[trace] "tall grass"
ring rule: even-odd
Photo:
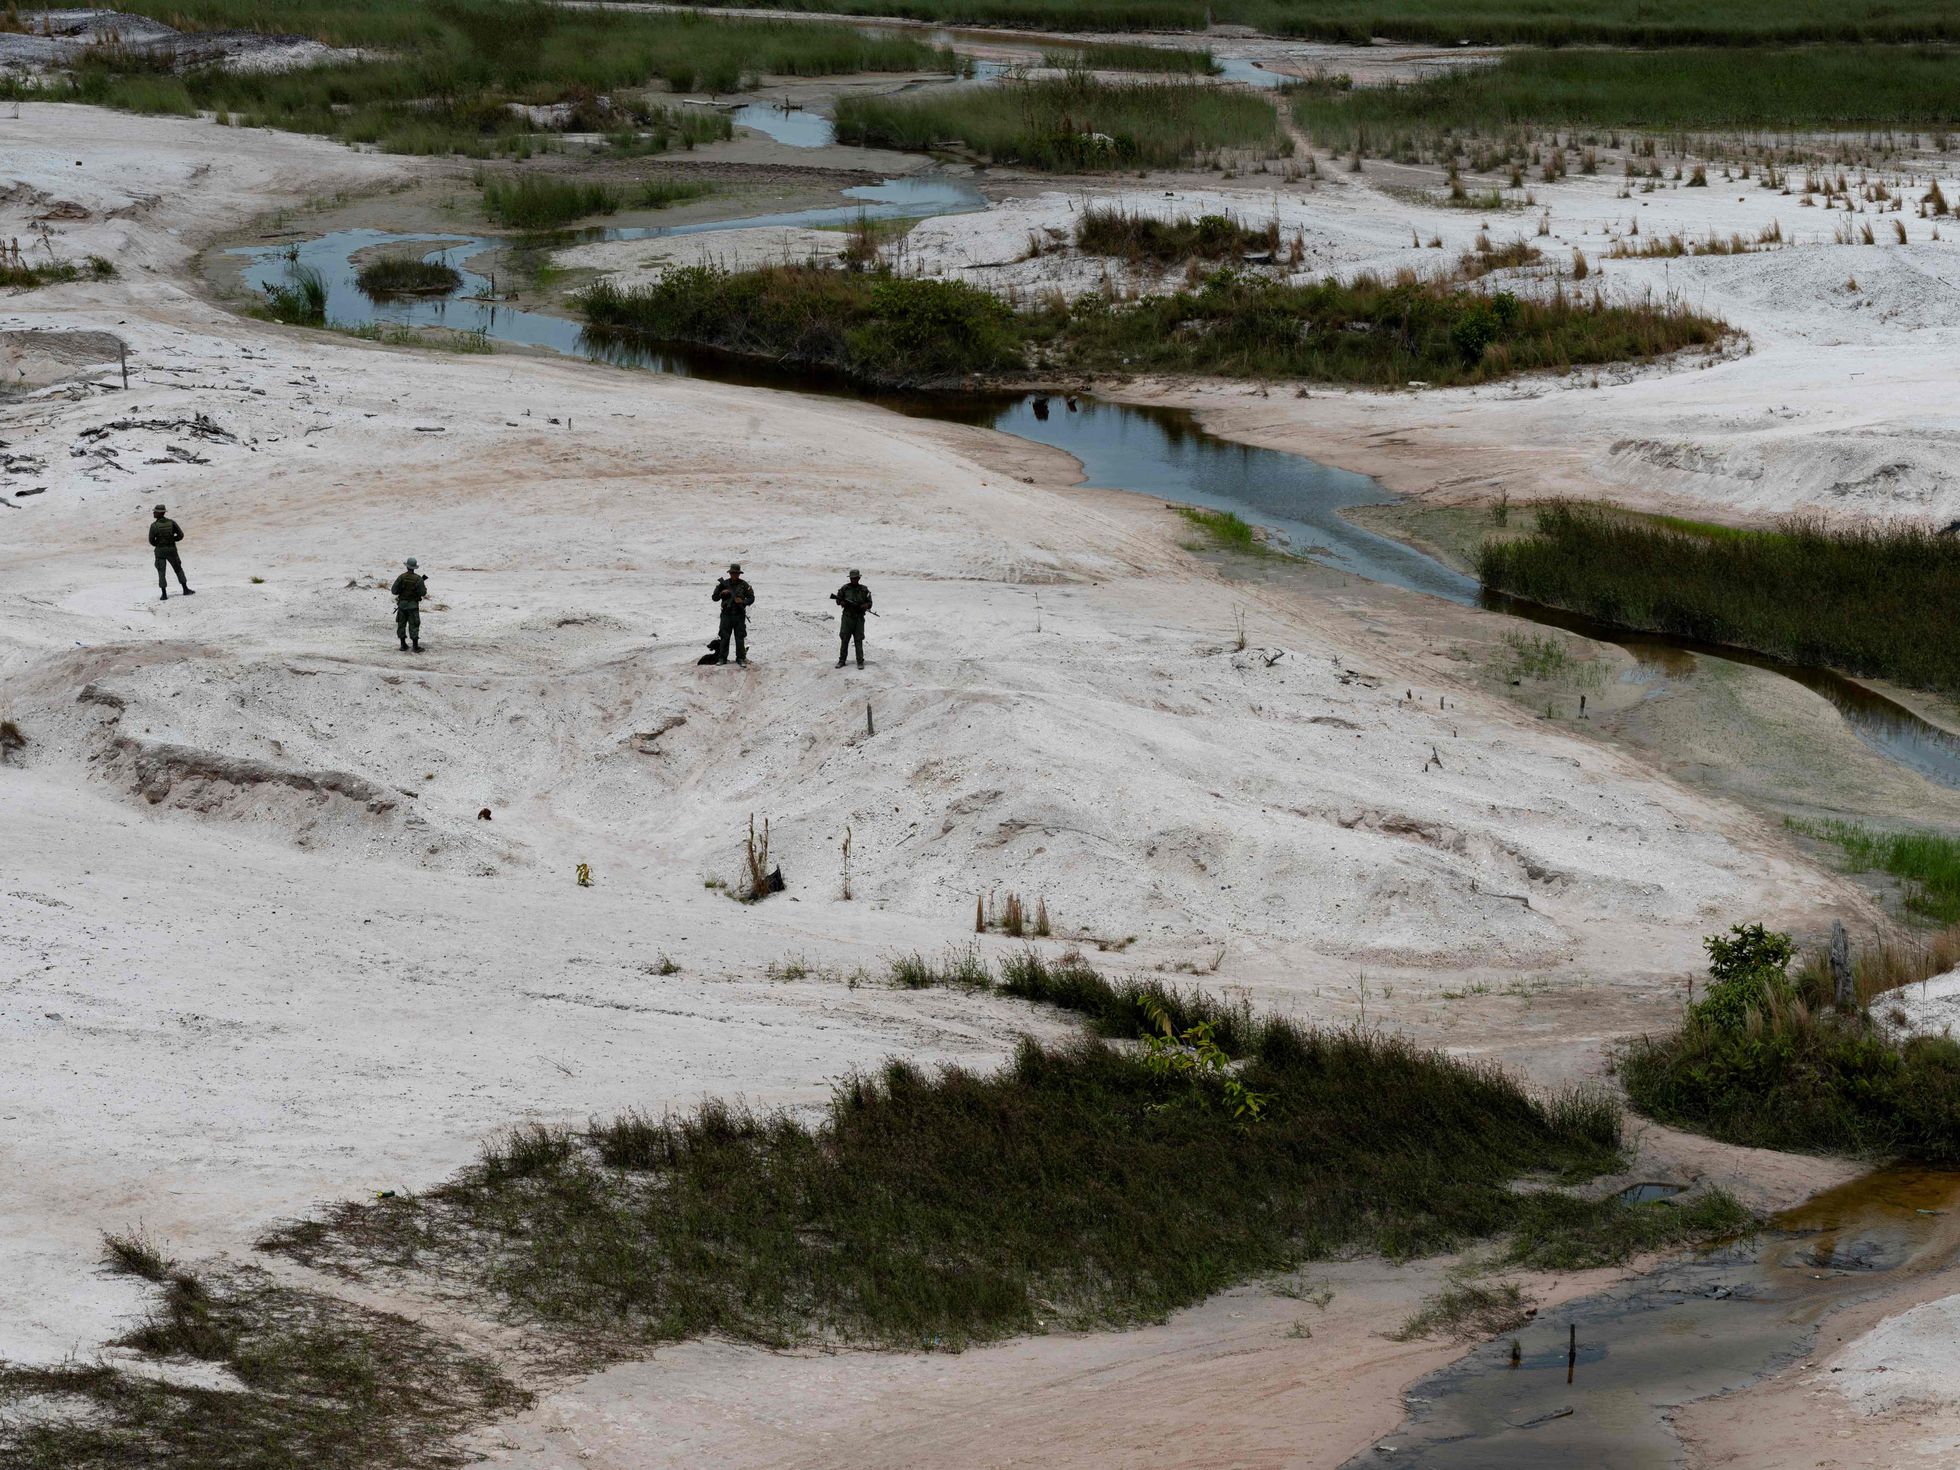
[[[1174,264],[1189,260],[1223,260],[1258,251],[1273,252],[1280,248],[1280,232],[1276,220],[1254,228],[1223,214],[1161,218],[1111,206],[1086,206],[1077,218],[1074,243],[1086,253],[1118,257],[1134,263]]]
[[[1619,626],[1674,634],[1948,693],[1960,693],[1960,539],[1909,526],[1849,526],[1838,530],[1816,520],[1791,519],[1779,529],[1711,536],[1691,527],[1658,525],[1587,505],[1563,503],[1543,507],[1530,537],[1486,543],[1478,553],[1478,574],[1489,587],[1534,601],[1570,609]]]
[[[1921,831],[1881,832],[1861,824],[1837,820],[1790,823],[1796,830],[1837,845],[1855,870],[1879,870],[1901,881],[1904,886],[1904,901],[1907,911],[1943,925],[1960,925],[1960,838],[1940,833]]]
[[[839,272],[814,267],[776,266],[741,273],[702,265],[671,270],[656,283],[625,290],[601,280],[574,301],[594,330],[632,331],[658,339],[834,369],[862,381],[896,385],[928,384],[975,373],[1012,372],[1024,363],[1010,310],[996,297],[964,283]]]
[[[1292,0],[780,0],[768,0],[769,8],[792,8],[833,13],[894,16],[945,23],[978,23],[1089,30],[1202,30],[1215,23],[1246,25],[1271,33],[1366,45],[1375,37],[1448,45],[1465,42],[1527,45],[1615,44],[1631,46],[1752,45],[1771,41],[1868,43],[1878,41],[1960,40],[1960,17],[1942,0],[1727,0],[1718,7],[1691,0],[1588,0],[1552,6],[1529,0],[1317,0],[1310,8]]]
[[[1712,48],[1653,52],[1512,52],[1491,66],[1443,72],[1415,82],[1354,89],[1339,82],[1310,83],[1297,91],[1292,104],[1296,120],[1320,146],[1345,150],[1367,145],[1380,152],[1398,138],[1493,132],[1528,126],[1688,130],[1805,128],[1934,127],[1960,122],[1960,51],[1942,47],[1841,46],[1754,50]],[[1960,12],[1955,12],[1954,35],[1960,40]]]
[[[1535,1100],[1500,1071],[1364,1032],[1323,1032],[1159,986],[1109,983],[1079,963],[1018,959],[998,988],[1081,1013],[1097,1036],[1051,1047],[1023,1039],[1001,1072],[926,1071],[899,1061],[840,1083],[820,1121],[709,1103],[683,1117],[627,1114],[578,1130],[528,1128],[506,1136],[457,1179],[424,1195],[357,1206],[288,1233],[275,1245],[312,1262],[417,1259],[494,1296],[522,1316],[621,1354],[640,1344],[713,1333],[770,1344],[821,1341],[887,1347],[952,1349],[1021,1332],[1122,1326],[1154,1319],[1254,1275],[1361,1249],[1406,1258],[1509,1232],[1516,1259],[1594,1261],[1631,1249],[1626,1208],[1509,1187],[1525,1171],[1575,1180],[1618,1165],[1618,1111],[1597,1095]],[[1230,1106],[1250,1091],[1266,1100],[1253,1116]]]
[[[66,98],[142,112],[219,111],[238,123],[324,134],[397,152],[458,152],[474,156],[525,151],[538,128],[510,105],[570,104],[572,129],[633,138],[636,150],[690,145],[704,136],[727,136],[728,120],[703,109],[672,109],[646,99],[645,88],[663,84],[675,91],[728,92],[759,75],[828,75],[865,71],[955,70],[952,53],[910,37],[867,37],[848,25],[740,20],[617,9],[575,9],[523,0],[448,0],[421,6],[374,0],[136,0],[123,8],[191,29],[245,29],[301,35],[370,52],[368,58],[281,71],[247,72],[210,67],[159,77],[150,58],[101,47],[62,77],[9,79],[0,95]]]
[[[485,180],[482,186],[482,203],[485,214],[497,223],[526,230],[552,229],[589,216],[615,213],[622,201],[618,189],[610,184],[523,173],[511,178]]]
[[[269,319],[291,325],[318,327],[325,325],[328,291],[324,278],[315,267],[295,264],[290,270],[287,281],[266,286],[266,303],[262,310]]]
[[[1044,52],[1043,65],[1065,69],[1082,68],[1099,71],[1153,73],[1189,73],[1212,76],[1222,70],[1210,49],[1169,47],[1132,43],[1103,43],[1086,45],[1070,50]]]
[[[370,261],[361,267],[356,276],[357,287],[371,297],[407,294],[445,293],[455,290],[461,283],[461,275],[455,268],[443,262],[427,260],[415,255],[386,255]]]
[[[1596,297],[1524,300],[1416,280],[1371,278],[1296,287],[1220,270],[1199,289],[1113,300],[1095,294],[1016,310],[984,292],[961,284],[834,271],[812,266],[774,266],[741,273],[700,267],[673,271],[655,284],[624,291],[602,281],[576,299],[592,327],[836,369],[863,383],[920,384],[974,373],[1011,374],[1038,357],[1051,367],[1084,372],[1166,370],[1384,385],[1481,382],[1520,372],[1648,357],[1718,341],[1728,329],[1679,305],[1610,306]]]
[[[1028,336],[1053,362],[1083,371],[1165,370],[1264,378],[1296,378],[1395,387],[1416,379],[1438,385],[1482,382],[1533,371],[1562,371],[1585,364],[1644,359],[1721,341],[1728,328],[1683,306],[1649,303],[1610,305],[1597,295],[1520,298],[1504,292],[1490,294],[1408,275],[1293,285],[1222,269],[1198,287],[1128,300],[1087,294],[1071,303],[1046,301],[1026,315]]]
[[[943,94],[928,92],[898,96],[845,95],[837,100],[835,118],[839,141],[923,150],[952,140],[992,160],[1052,170],[1176,167],[1222,149],[1253,149],[1272,154],[1291,150],[1274,108],[1264,97],[1193,82],[1112,82],[1079,73],[1058,78]]]
[[[1788,936],[1767,936],[1786,941],[1781,953],[1725,973],[1713,968],[1710,985],[1675,1033],[1635,1041],[1618,1061],[1620,1074],[1634,1107],[1658,1120],[1743,1145],[1951,1164],[1960,1161],[1960,1044],[1948,1038],[1918,1038],[1896,1045],[1860,1012],[1824,1012],[1787,977]]]
[[[282,1285],[257,1267],[200,1276],[180,1268],[139,1237],[108,1240],[105,1266],[156,1287],[154,1305],[117,1344],[134,1363],[68,1360],[43,1367],[0,1362],[0,1463],[16,1470],[268,1470],[386,1465],[401,1470],[434,1470],[466,1463],[453,1441],[461,1432],[529,1405],[532,1396],[505,1379],[489,1361],[400,1316],[361,1307],[335,1296]],[[190,1358],[204,1365],[215,1383],[191,1382],[163,1370]]]

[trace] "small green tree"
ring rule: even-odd
[[[1786,970],[1795,954],[1795,945],[1788,934],[1766,930],[1760,923],[1733,926],[1727,935],[1711,935],[1703,941],[1709,955],[1710,984],[1704,998],[1696,1004],[1693,1015],[1703,1023],[1724,1031],[1742,1028],[1750,1010],[1764,1011],[1772,1001],[1786,998],[1792,993]]]

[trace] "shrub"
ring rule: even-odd
[[[356,277],[356,283],[360,290],[371,297],[405,294],[447,293],[458,288],[462,279],[458,270],[443,262],[426,260],[415,256],[388,255],[372,260],[361,267]]]
[[[1660,1121],[1694,1129],[1735,1144],[1950,1163],[1960,1159],[1960,1045],[1945,1037],[1893,1042],[1860,1012],[1815,1014],[1785,974],[1792,954],[1789,938],[1750,924],[1709,940],[1711,985],[1673,1035],[1633,1042],[1619,1060],[1619,1071],[1634,1107]]]

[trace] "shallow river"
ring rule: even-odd
[[[1894,702],[1832,672],[1656,635],[1632,634],[1565,612],[1483,592],[1476,580],[1398,541],[1357,526],[1339,514],[1346,508],[1395,501],[1371,479],[1288,453],[1233,443],[1203,431],[1190,413],[1079,398],[1073,411],[1060,395],[1015,394],[884,401],[906,413],[982,425],[1063,450],[1082,462],[1086,484],[1147,493],[1172,502],[1232,511],[1284,537],[1291,548],[1357,576],[1466,605],[1482,605],[1623,647],[1636,659],[1642,677],[1678,678],[1691,674],[1696,658],[1717,657],[1761,667],[1795,680],[1829,700],[1870,748],[1942,784],[1960,789],[1960,740]],[[285,281],[295,263],[317,269],[328,286],[328,319],[337,323],[384,322],[482,332],[494,339],[620,365],[807,391],[824,389],[807,375],[767,373],[750,364],[590,333],[566,318],[520,310],[491,299],[493,283],[469,265],[509,242],[495,238],[346,229],[291,246],[240,247],[246,284],[259,289]],[[769,226],[823,226],[872,219],[920,218],[986,209],[984,197],[957,177],[929,174],[844,190],[853,203],[770,215],[660,227],[608,227],[578,233],[577,240],[631,240]],[[355,256],[382,246],[422,246],[425,259],[448,261],[464,281],[453,296],[372,300],[355,285]]]

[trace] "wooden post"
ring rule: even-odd
[[[1569,1324],[1568,1369],[1568,1386],[1573,1382],[1576,1362],[1576,1323]]]
[[[866,733],[868,736],[875,735],[875,726],[873,716],[873,712],[871,703],[867,701],[866,712]]]
[[[1848,935],[1841,920],[1833,920],[1829,956],[1834,985],[1835,1007],[1840,1012],[1847,1012],[1857,1007],[1857,991],[1850,956]]]
[[[122,389],[127,391],[129,384],[129,379],[127,361],[127,344],[119,341],[119,356],[121,369]]]

